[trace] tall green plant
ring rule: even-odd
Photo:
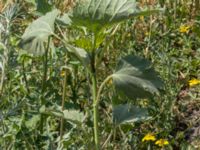
[[[60,39],[69,52],[77,57],[85,68],[89,73],[89,78],[92,84],[91,88],[93,103],[93,120],[95,149],[99,150],[101,142],[99,136],[99,119],[98,110],[102,92],[104,87],[108,81],[112,80],[116,90],[131,99],[135,100],[139,98],[148,98],[159,94],[159,90],[163,85],[160,79],[152,68],[150,62],[142,58],[134,56],[127,56],[121,59],[117,65],[115,72],[107,77],[101,84],[98,81],[99,77],[97,72],[101,59],[98,54],[103,52],[99,48],[104,41],[105,37],[109,37],[109,29],[112,29],[116,24],[139,15],[149,14],[153,12],[158,12],[158,10],[146,11],[142,11],[137,7],[137,3],[133,0],[80,0],[75,7],[68,15],[67,22],[63,21],[64,17],[58,18],[59,11],[55,10],[46,14],[45,16],[41,17],[32,23],[27,29],[22,37],[22,41],[21,44],[23,48],[37,55],[44,55],[45,53],[44,44],[47,43],[49,35]],[[116,126],[124,123],[147,119],[148,117],[148,113],[146,109],[128,105],[113,106],[113,122]],[[84,31],[86,36],[83,35],[78,42],[73,42],[78,45],[82,45],[82,47],[77,47],[66,41],[66,37],[62,34],[62,38],[54,33],[54,24],[56,19],[66,25],[67,24],[72,27],[76,26],[76,28]]]

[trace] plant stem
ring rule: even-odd
[[[61,106],[62,104],[61,108],[62,106],[62,111],[64,111],[64,105],[66,97],[66,92],[67,78],[67,70],[66,68],[65,72],[63,84],[63,88],[62,99],[62,103]],[[60,141],[62,139],[63,135],[64,124],[64,120],[62,116],[61,120],[60,125],[61,123],[60,128]]]
[[[28,84],[26,73],[25,68],[25,58],[23,58],[22,67],[23,71],[23,75],[25,83],[26,91],[27,89],[28,94],[30,94],[30,90]]]
[[[94,33],[93,38],[93,47],[92,51],[91,66],[91,73],[92,85],[92,89],[93,105],[93,115],[94,131],[94,136],[95,146],[95,150],[100,150],[99,134],[98,123],[98,111],[97,94],[97,86],[96,69],[96,36]]]
[[[6,66],[5,62],[3,61],[2,67],[3,65],[2,70],[1,76],[0,87],[0,96],[2,96],[4,83],[5,74],[5,70]]]
[[[93,111],[94,127],[94,131],[95,149],[98,150],[100,149],[99,137],[98,122],[98,106],[96,97],[97,93],[97,86],[96,75],[94,74],[92,74],[92,86],[93,102]]]
[[[112,134],[113,136],[113,132],[112,129],[109,135],[102,146],[102,149],[105,147],[111,138]]]
[[[48,39],[47,47],[45,51],[45,53],[43,57],[43,73],[42,88],[42,94],[41,101],[41,105],[45,105],[46,102],[44,97],[44,93],[46,89],[47,74],[48,66],[48,53],[50,45],[50,36]],[[43,115],[41,115],[40,131],[42,134],[43,132],[43,127],[45,120],[45,116]]]
[[[109,75],[102,83],[99,88],[97,95],[96,102],[98,104],[100,100],[100,95],[102,91],[104,86],[107,82],[111,80],[112,76],[113,75]]]
[[[48,54],[50,43],[50,36],[48,39],[47,47],[45,51],[45,53],[43,59],[43,67],[44,71],[43,69],[43,75],[42,88],[42,92],[43,96],[46,89],[46,83],[47,77],[48,63]],[[46,102],[43,100],[42,103],[43,104]]]

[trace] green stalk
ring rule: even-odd
[[[97,94],[97,86],[96,69],[96,36],[94,33],[93,38],[93,47],[92,54],[91,69],[91,73],[92,85],[92,89],[93,105],[93,116],[94,132],[94,138],[95,146],[95,150],[100,150],[99,134],[98,123],[98,119],[99,121],[98,116],[99,118],[98,111]]]
[[[66,93],[67,79],[67,70],[66,68],[65,72],[63,84],[63,88],[62,99],[62,105],[61,103],[62,107],[62,111],[64,111],[64,105],[66,97]],[[60,129],[60,140],[62,140],[63,134],[64,125],[64,121],[63,117],[61,117],[61,121],[60,124],[61,122]]]
[[[50,36],[48,39],[47,47],[45,51],[45,53],[43,57],[43,67],[44,71],[43,69],[43,74],[42,89],[42,93],[44,97],[44,93],[46,89],[46,83],[47,77],[48,63],[48,53],[50,45]],[[42,104],[45,104],[45,102],[43,99]]]
[[[94,127],[95,143],[95,149],[98,150],[100,149],[99,135],[98,124],[98,118],[99,116],[98,111],[98,107],[100,99],[100,95],[103,89],[103,88],[107,82],[111,80],[112,76],[113,75],[108,76],[102,83],[100,86],[99,90],[98,91],[97,93],[96,75],[94,73],[92,76],[92,81],[93,85],[92,83],[93,87],[92,85],[93,92],[92,90],[93,96],[93,111],[94,123]]]
[[[28,94],[30,94],[30,90],[28,84],[26,73],[25,66],[25,56],[23,59],[22,65],[23,75],[25,83],[25,86]]]
[[[100,95],[103,89],[107,82],[111,80],[112,79],[112,75],[109,75],[101,84],[98,91],[96,100],[97,104],[99,103],[100,99]]]
[[[93,111],[94,131],[95,149],[98,150],[100,149],[99,137],[98,122],[98,116],[99,118],[98,113],[98,105],[96,97],[97,95],[97,86],[96,75],[94,74],[92,74],[92,86],[93,102]]]
[[[46,101],[45,103],[44,93],[46,89],[47,74],[48,68],[48,53],[50,45],[50,36],[48,39],[47,47],[45,51],[45,53],[43,57],[43,73],[42,88],[42,94],[41,101],[41,105],[45,105]],[[40,130],[41,133],[43,133],[43,127],[45,120],[46,119],[44,115],[41,115]]]

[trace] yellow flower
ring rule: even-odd
[[[141,16],[139,17],[141,21],[144,21],[144,16]]]
[[[188,33],[190,29],[190,26],[185,25],[181,25],[179,28],[179,32],[182,33]]]
[[[108,85],[111,85],[113,82],[111,78],[108,82]]]
[[[149,102],[148,103],[148,99],[145,99],[141,101],[141,105],[144,106],[148,106]]]
[[[150,34],[150,32],[145,32],[145,36],[149,36]]]
[[[189,86],[191,87],[195,85],[200,84],[200,80],[196,79],[193,79],[189,80]]]
[[[164,139],[160,139],[156,141],[155,144],[161,147],[162,147],[169,144],[168,140]]]
[[[156,139],[154,135],[155,134],[149,133],[147,134],[143,137],[142,142],[149,141],[155,141]]]
[[[63,71],[65,70],[61,71],[60,76],[63,77],[65,76],[65,71]]]

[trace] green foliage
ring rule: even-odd
[[[37,11],[43,14],[45,14],[50,11],[52,10],[53,5],[51,4],[49,4],[48,0],[36,0],[37,7]]]
[[[77,2],[74,8],[72,7],[70,12],[65,11],[61,7],[62,13],[54,8],[63,6],[68,8],[70,1],[38,0],[27,0],[25,1],[18,1],[16,5],[12,5],[9,0],[4,8],[0,5],[0,131],[0,149],[70,149],[122,149],[126,150],[133,149],[139,150],[146,149],[151,150],[194,149],[199,147],[199,111],[199,84],[191,85],[190,79],[198,83],[200,61],[199,46],[199,8],[196,1],[148,1],[155,7],[160,5],[166,8],[165,14],[159,14],[160,10],[153,9],[148,5],[148,10],[144,8],[147,2],[143,0],[137,3],[133,0],[82,0]],[[149,133],[155,136],[155,140],[141,140]],[[163,139],[169,143],[161,147],[155,142]],[[166,92],[159,93],[162,88]],[[21,48],[17,47],[20,42]]]
[[[26,121],[25,124],[28,129],[30,129],[34,130],[37,126],[38,122],[39,123],[41,116],[42,115],[35,115],[31,118],[29,119],[31,120]]]
[[[75,55],[85,67],[89,67],[91,61],[88,51],[87,53],[84,49],[72,46],[73,45],[66,44],[65,45],[69,52]]]
[[[83,122],[84,118],[84,114],[79,112],[80,111],[74,110],[64,110],[64,118],[72,122],[78,123],[79,124]]]
[[[54,26],[55,20],[59,13],[59,11],[57,10],[53,10],[53,11],[46,14],[46,15],[39,18],[30,24],[25,31],[25,32],[22,37],[22,41],[20,43],[21,47],[29,52],[39,56],[39,55],[43,55],[45,51],[45,42],[47,42],[49,36],[53,35],[54,33]]]
[[[62,17],[57,17],[56,20],[58,23],[64,26],[72,25],[71,24],[71,19],[69,18],[69,14],[66,13],[61,16]]]
[[[118,125],[126,123],[133,123],[138,121],[142,121],[146,120],[150,118],[148,115],[148,113],[147,109],[144,108],[140,108],[136,106],[126,104],[124,105],[120,105],[114,106],[113,111],[113,120],[114,124]]]
[[[112,75],[114,82],[113,82],[117,90],[121,91],[130,98],[134,99],[139,98],[148,98],[152,96],[153,95],[159,95],[159,91],[163,86],[163,84],[159,77],[157,76],[155,71],[151,68],[149,61],[146,60],[138,57],[132,56],[125,56],[127,57],[121,59],[118,64],[116,70],[116,72]]]
[[[100,0],[102,1],[94,0],[87,0],[83,1],[80,1],[73,10],[71,15],[70,18],[71,18],[74,25],[78,26],[82,26],[95,33],[99,32],[103,29],[115,23],[118,23],[125,20],[131,18],[129,17],[135,16],[139,13],[139,9],[137,7],[135,0],[124,0],[126,1],[118,0]]]

